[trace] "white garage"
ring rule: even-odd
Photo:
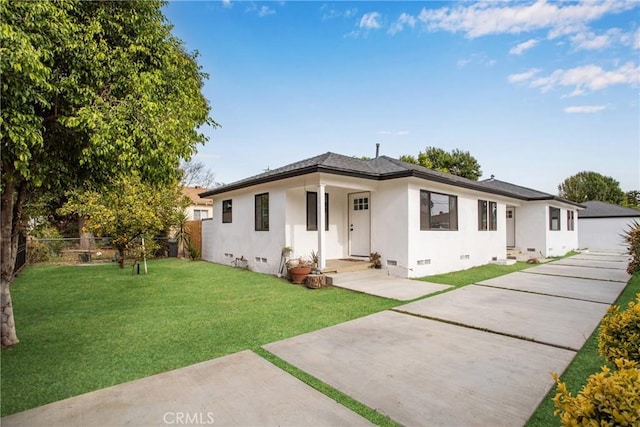
[[[634,221],[640,222],[640,211],[635,209],[630,208],[598,201],[590,201],[582,204],[587,208],[578,212],[578,236],[580,248],[598,251],[605,251],[626,252],[627,248],[621,235],[625,232]]]

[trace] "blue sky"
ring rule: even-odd
[[[403,154],[415,154],[429,146],[469,151],[481,164],[484,179],[488,176],[553,193],[565,178],[583,170],[592,170],[617,179],[625,191],[640,189],[640,1],[573,2],[433,2],[318,2],[314,1],[254,2],[232,0],[219,2],[171,1],[163,11],[188,51],[200,51],[199,63],[210,76],[203,90],[213,109],[211,115],[222,128],[205,130],[211,140],[195,156],[216,174],[216,180],[227,183],[329,151],[352,156],[375,156],[375,143],[381,143],[381,153],[396,158]]]

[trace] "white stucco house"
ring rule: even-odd
[[[278,272],[283,247],[293,247],[295,256],[309,256],[312,250],[318,252],[320,269],[331,259],[368,257],[371,252],[381,253],[383,266],[392,274],[402,277],[416,277],[459,270],[506,258],[507,247],[519,248],[537,257],[561,255],[578,247],[577,214],[580,205],[549,194],[492,179],[479,182],[439,172],[384,156],[369,160],[364,160],[332,153],[326,153],[201,193],[200,197],[213,200],[213,217],[203,223],[203,259],[228,265],[238,258],[246,259],[251,270],[274,274]]]
[[[579,230],[579,248],[600,251],[626,252],[627,246],[621,235],[628,230],[631,224],[635,221],[640,222],[640,211],[635,209],[630,208],[598,201],[589,201],[582,204],[587,208],[579,212],[578,216]]]

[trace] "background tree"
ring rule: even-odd
[[[83,218],[86,231],[93,233],[99,237],[108,236],[113,238],[112,244],[118,250],[120,267],[124,267],[125,254],[135,240],[142,236],[152,239],[156,235],[165,230],[175,223],[177,217],[190,202],[182,193],[177,182],[167,185],[154,185],[142,182],[138,176],[134,175],[123,179],[116,182],[109,192],[92,190],[84,191],[74,191],[69,194],[69,199],[59,211],[63,215],[76,215]]]
[[[456,149],[449,152],[437,147],[427,147],[424,152],[419,152],[417,158],[412,155],[401,155],[400,160],[410,163],[417,164],[427,168],[467,178],[473,180],[478,180],[482,173],[481,168],[477,160],[467,151]]]
[[[215,175],[212,171],[205,166],[203,162],[192,160],[183,161],[180,167],[182,173],[181,184],[185,187],[194,187],[196,186],[204,188],[211,188],[216,186]]]
[[[593,171],[583,171],[565,179],[558,187],[560,197],[579,203],[590,201],[601,201],[616,204],[621,204],[625,196],[624,192],[620,189],[619,182],[612,178]]]
[[[637,209],[640,209],[640,191],[634,190],[633,191],[629,191],[626,193],[622,204],[625,206]]]
[[[69,189],[81,186],[97,190],[108,186],[122,176],[136,172],[143,183],[173,182],[177,177],[180,158],[189,159],[198,145],[208,139],[198,129],[203,125],[217,126],[208,116],[210,107],[200,91],[206,76],[196,62],[196,55],[185,51],[180,41],[170,34],[171,29],[161,11],[162,2],[158,0],[119,2],[89,2],[74,0],[42,2],[0,0],[0,63],[2,108],[0,112],[2,177],[1,182],[1,284],[2,316],[1,337],[2,347],[17,344],[9,284],[13,278],[18,234],[26,222],[23,207],[28,194],[36,191],[57,197]]]

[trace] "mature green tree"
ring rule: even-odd
[[[125,252],[132,248],[132,243],[139,237],[151,238],[173,225],[180,214],[190,202],[187,197],[183,195],[177,181],[172,184],[164,185],[154,185],[142,182],[136,174],[119,180],[111,186],[110,191],[78,190],[69,193],[69,199],[58,212],[64,215],[75,215],[84,219],[84,231],[90,232],[98,236],[109,236],[113,238],[112,243],[119,253],[120,267],[124,267]]]
[[[400,160],[410,163],[417,164],[427,168],[467,178],[473,180],[478,180],[482,173],[481,168],[477,160],[467,151],[463,151],[456,149],[449,152],[437,147],[427,147],[424,152],[420,151],[417,157],[410,155],[401,155]]]
[[[565,179],[558,187],[559,192],[559,196],[578,203],[595,200],[616,204],[621,204],[625,196],[624,192],[620,189],[619,182],[612,178],[593,171],[583,171]]]
[[[189,159],[198,144],[207,141],[199,126],[216,124],[209,117],[209,106],[201,91],[206,76],[196,62],[196,55],[186,52],[180,41],[170,34],[171,27],[161,12],[162,2],[158,0],[118,2],[93,2],[74,0],[51,2],[0,0],[1,134],[2,177],[1,182],[1,223],[2,347],[17,344],[9,284],[12,280],[18,233],[24,224],[23,206],[28,194],[38,191],[56,195],[77,187],[101,189],[120,177],[136,172],[143,182],[173,182],[178,175],[180,158]]]
[[[640,191],[636,190],[632,190],[634,191],[629,191],[625,193],[625,197],[622,204],[625,206],[637,209],[640,209]]]

